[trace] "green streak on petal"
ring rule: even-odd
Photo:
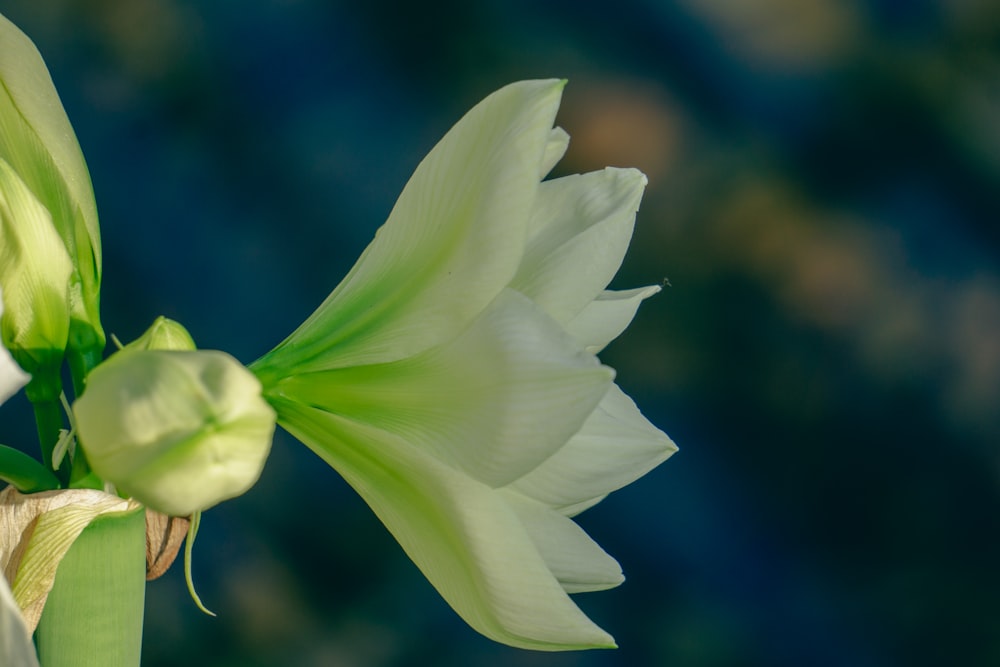
[[[390,432],[494,487],[508,484],[547,459],[573,435],[601,400],[612,380],[613,372],[577,347],[572,339],[536,305],[519,293],[506,289],[474,323],[454,340],[410,358],[391,363],[296,375],[280,383],[272,393]]]
[[[418,166],[385,223],[349,274],[310,318],[278,347],[251,366],[267,387],[293,370],[303,372],[392,361],[410,356],[444,341],[465,328],[510,281],[520,263],[542,163],[564,83],[558,81],[535,81],[512,84],[491,95],[465,115]]]

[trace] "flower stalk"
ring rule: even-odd
[[[145,513],[141,507],[129,512],[105,515],[94,519],[75,541],[60,563],[37,629],[36,639],[42,667],[138,667],[140,662],[146,570]]]

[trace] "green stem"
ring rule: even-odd
[[[66,351],[66,360],[70,369],[75,397],[79,397],[85,389],[86,380],[88,373],[102,361],[103,344],[95,344],[85,348],[69,347]]]
[[[70,370],[75,398],[79,398],[85,390],[87,375],[101,362],[105,345],[103,334],[99,339],[89,327],[84,330],[91,334],[80,339],[90,341],[86,344],[75,344],[76,338],[71,336],[70,344],[66,351],[66,360]],[[69,486],[76,487],[87,487],[100,488],[102,484],[98,478],[91,473],[88,463],[83,455],[83,448],[78,448],[72,463],[72,470],[67,472],[66,480]]]
[[[46,602],[36,634],[41,667],[138,667],[140,663],[145,583],[145,512],[141,508],[132,512],[98,517],[81,533],[59,565],[53,587]]]

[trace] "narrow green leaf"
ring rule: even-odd
[[[23,493],[31,493],[56,489],[60,486],[59,481],[54,474],[38,461],[20,451],[4,445],[0,445],[0,479],[10,484]]]

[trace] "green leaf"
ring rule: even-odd
[[[60,485],[59,481],[54,474],[38,461],[18,450],[4,445],[0,445],[0,479],[8,483],[23,493],[32,493],[42,491],[58,489]]]

